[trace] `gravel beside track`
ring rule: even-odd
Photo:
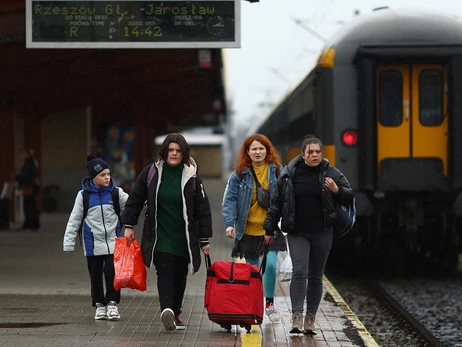
[[[389,294],[393,296],[410,314],[418,320],[437,338],[446,346],[462,347],[462,276],[453,275],[438,278],[418,278],[394,280],[381,281],[381,284]]]
[[[423,276],[401,275],[398,277],[378,280],[381,286],[430,332],[446,347],[462,347],[462,271],[457,271],[447,276]],[[418,338],[410,333],[404,322],[393,314],[375,298],[371,296],[370,292],[364,287],[365,283],[357,276],[338,275],[326,273],[328,277],[346,302],[362,322],[381,347],[404,346],[409,347],[426,346]]]

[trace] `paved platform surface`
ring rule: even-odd
[[[182,317],[187,327],[185,331],[165,332],[160,321],[160,309],[157,295],[155,270],[148,269],[147,292],[122,289],[122,300],[119,306],[121,317],[119,321],[95,321],[89,290],[89,281],[82,249],[78,244],[74,253],[62,252],[62,240],[68,214],[42,214],[42,227],[40,231],[14,230],[0,232],[0,346],[10,347],[41,346],[96,346],[100,347],[119,346],[261,346],[378,346],[353,313],[331,285],[325,278],[325,293],[317,317],[318,335],[289,334],[291,323],[289,284],[278,281],[275,302],[282,319],[279,323],[271,324],[266,316],[261,326],[253,326],[251,332],[235,326],[230,333],[209,320],[203,302],[206,272],[204,264],[198,273],[189,277],[184,303]],[[221,202],[225,182],[217,179],[206,179],[204,183],[211,201],[215,235],[212,241],[212,260],[230,260],[232,241],[225,237],[221,216]],[[141,229],[138,227],[135,232],[139,240]],[[280,253],[280,261],[286,253]]]

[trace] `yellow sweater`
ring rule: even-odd
[[[263,228],[263,224],[267,214],[267,210],[260,206],[257,199],[257,194],[256,192],[257,188],[256,183],[254,189],[252,196],[251,203],[245,231],[245,234],[253,236],[260,236],[265,235],[265,231]],[[258,180],[260,184],[263,188],[268,190],[269,185],[268,174],[268,164],[264,163],[261,167],[253,167]]]

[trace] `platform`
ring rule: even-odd
[[[73,253],[62,252],[62,240],[68,214],[42,214],[42,228],[38,231],[24,231],[16,230],[0,232],[0,346],[10,347],[41,346],[96,346],[102,347],[117,346],[214,346],[378,346],[361,323],[326,278],[325,291],[317,317],[318,335],[289,334],[291,322],[289,283],[278,282],[275,300],[275,305],[281,316],[280,323],[272,324],[265,315],[262,326],[254,326],[249,334],[245,329],[235,327],[228,333],[218,325],[209,321],[203,302],[206,272],[204,264],[194,276],[189,275],[182,316],[187,328],[183,331],[166,332],[160,320],[160,309],[157,295],[155,270],[148,268],[148,288],[146,292],[123,289],[119,309],[121,316],[120,321],[95,321],[89,290],[89,282],[85,258],[79,244]],[[212,240],[212,260],[230,260],[232,241],[226,238],[222,224],[220,208],[225,182],[219,179],[208,179],[203,181],[211,202],[215,235]],[[140,227],[135,232],[140,240]],[[280,261],[286,253],[280,253]]]

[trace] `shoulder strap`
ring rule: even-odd
[[[83,211],[82,224],[86,217],[88,212],[89,206],[90,193],[88,191],[84,190],[83,193]],[[81,229],[80,227],[80,231],[81,233]]]
[[[114,188],[111,193],[113,204],[113,205],[115,212],[119,219],[120,221],[120,214],[121,216],[120,210],[119,195],[119,191],[117,187],[114,187]]]
[[[82,232],[83,224],[88,212],[89,206],[90,193],[88,191],[84,190],[83,190],[82,194],[83,198],[83,213],[81,222],[78,232],[80,243],[82,246]]]
[[[329,166],[327,169],[327,173],[330,178],[333,178],[334,172],[334,170],[332,166]]]
[[[254,178],[255,182],[257,186],[258,189],[261,186],[256,176],[255,172],[253,168],[253,166],[251,166],[251,171]]]
[[[147,179],[147,186],[148,188],[150,184],[154,175],[155,175],[157,169],[156,168],[155,164],[153,163],[150,168],[148,172]]]

